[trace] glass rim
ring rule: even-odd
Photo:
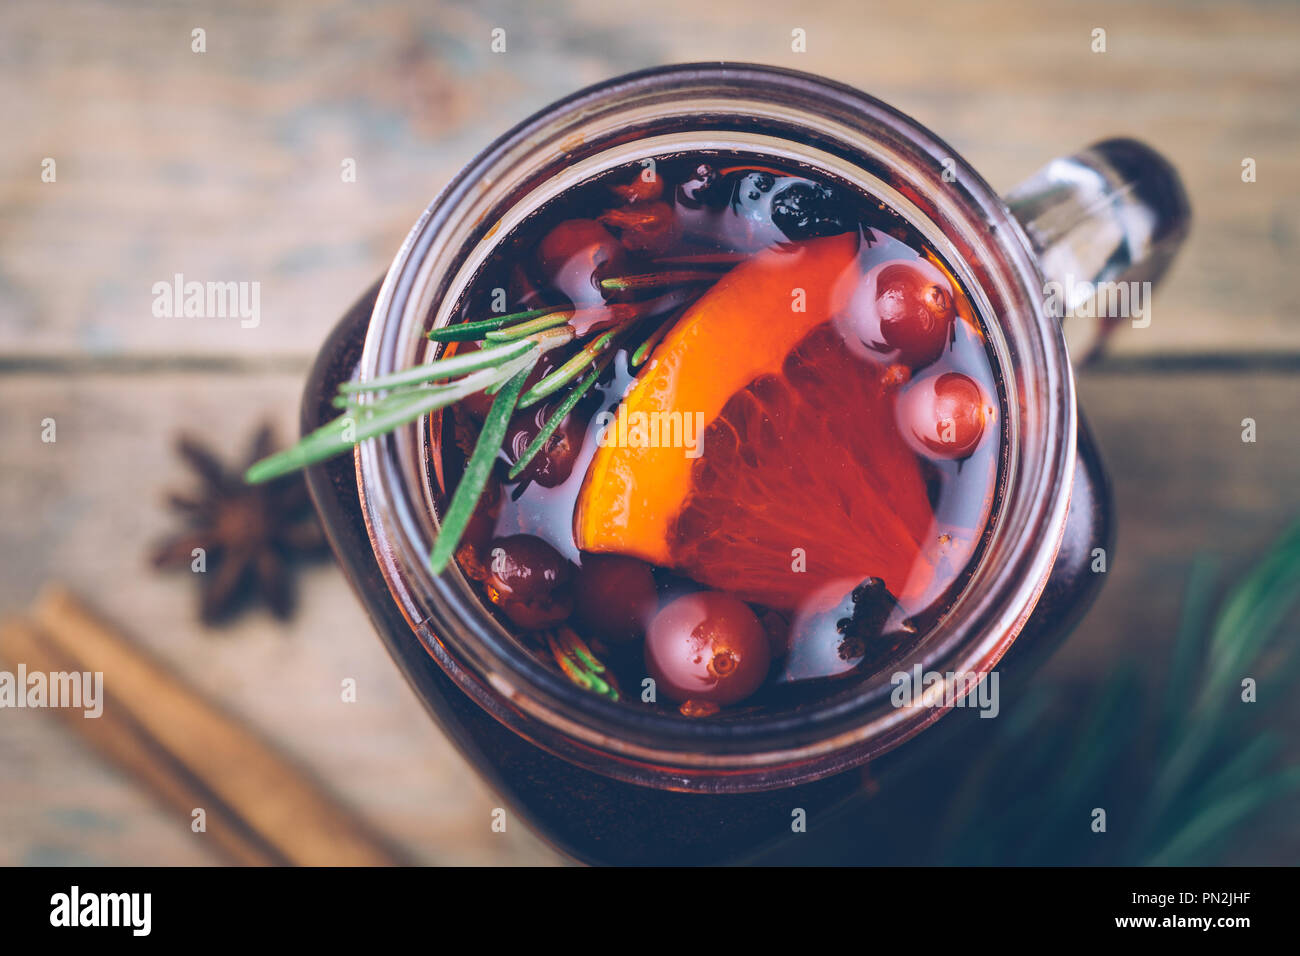
[[[1042,278],[1028,240],[997,194],[955,151],[914,121],[864,93],[809,74],[758,65],[709,63],[653,68],[588,87],[526,119],[474,158],[430,204],[406,238],[379,291],[360,363],[361,378],[372,378],[427,358],[432,348],[422,332],[446,319],[494,234],[506,235],[511,215],[541,204],[536,197],[599,164],[621,165],[658,135],[714,143],[722,133],[739,142],[782,141],[799,154],[856,168],[869,192],[887,201],[936,243],[973,296],[982,319],[997,341],[1012,422],[1002,506],[982,560],[950,611],[894,669],[959,674],[990,671],[1015,638],[1045,585],[1063,535],[1075,454],[1074,381],[1060,328],[1042,304]],[[607,775],[687,787],[714,786],[732,773],[760,774],[773,785],[819,776],[874,756],[923,729],[944,711],[935,707],[892,707],[883,671],[799,712],[699,720],[605,699],[580,689],[527,654],[482,603],[457,567],[435,579],[426,560],[437,525],[427,489],[411,479],[424,473],[424,421],[357,446],[356,463],[363,512],[384,577],[417,636],[464,690],[532,740]]]

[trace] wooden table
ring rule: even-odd
[[[385,267],[420,210],[457,168],[510,123],[581,85],[641,66],[696,59],[747,59],[819,72],[872,92],[938,131],[1000,190],[1009,188],[1051,157],[1110,134],[1138,135],[1168,155],[1183,173],[1197,219],[1192,236],[1157,300],[1152,326],[1117,335],[1111,357],[1082,375],[1081,398],[1113,470],[1120,512],[1120,543],[1101,602],[1052,665],[1081,678],[1101,676],[1124,654],[1158,663],[1171,638],[1191,554],[1210,548],[1234,566],[1260,550],[1300,509],[1296,411],[1300,406],[1300,295],[1293,275],[1300,221],[1300,110],[1296,100],[1300,6],[1276,3],[941,3],[880,9],[842,0],[802,8],[784,3],[483,3],[240,3],[185,6],[8,0],[0,23],[0,390],[4,547],[0,562],[0,612],[22,606],[42,581],[58,576],[126,623],[161,657],[293,753],[384,831],[429,862],[544,863],[556,858],[526,832],[491,833],[492,799],[420,710],[332,566],[305,576],[301,614],[284,627],[259,612],[216,634],[199,627],[186,581],[146,571],[147,547],[169,528],[160,497],[188,478],[168,448],[176,429],[196,429],[232,453],[268,412],[289,435],[304,369],[336,315]],[[0,863],[198,863],[214,859],[211,848],[39,712],[0,712]],[[233,320],[154,318],[152,285],[173,276],[261,282],[262,323],[246,330]],[[1241,418],[1258,420],[1258,443],[1240,442]],[[358,679],[358,702],[340,702],[342,678]],[[506,29],[507,53],[489,52],[492,28]],[[58,442],[42,444],[40,422],[57,419]],[[1242,158],[1256,159],[1258,182],[1241,182]],[[1090,51],[1093,28],[1107,30],[1107,53]],[[791,52],[792,29],[807,31],[807,53]],[[206,30],[206,53],[191,52],[192,29]],[[55,159],[57,181],[41,181],[44,158]],[[339,176],[346,159],[356,160],[356,183]]]

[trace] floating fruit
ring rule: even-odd
[[[571,412],[565,416],[539,452],[528,462],[517,476],[519,480],[532,481],[545,488],[554,488],[568,479],[581,449],[586,428],[585,421],[577,414]],[[557,402],[543,402],[516,413],[510,424],[505,441],[505,445],[511,461],[518,461],[542,430],[556,411]]]
[[[845,204],[835,190],[828,185],[796,180],[776,192],[772,199],[770,215],[773,222],[789,240],[799,240],[833,235],[856,229],[856,224],[850,223],[845,213]]]
[[[831,583],[825,589],[822,600],[809,603],[809,607],[797,615],[790,629],[788,656],[774,678],[779,684],[847,675],[888,648],[885,638],[887,622],[896,630],[906,630],[911,626],[881,579],[869,578],[859,583],[846,580]]]
[[[527,630],[536,630],[556,624],[567,618],[573,610],[574,600],[571,586],[573,574],[572,565],[544,540],[531,535],[519,534],[493,540],[488,553],[486,588],[489,599],[514,623]]]
[[[665,606],[652,620],[646,637],[645,658],[649,674],[655,680],[658,693],[678,703],[690,702],[724,706],[740,702],[754,693],[766,678],[770,662],[768,638],[753,611],[743,602],[720,592],[704,591],[682,597]]]
[[[904,389],[898,404],[899,428],[921,454],[947,459],[967,458],[977,447],[989,422],[996,416],[996,410],[978,383],[961,372],[943,372],[916,380]]]
[[[832,186],[762,168],[738,167],[719,171],[701,165],[696,178],[679,187],[677,196],[678,218],[685,233],[698,239],[707,239],[733,251],[756,251],[775,245],[858,231],[858,222],[846,213],[843,197]]]
[[[880,264],[869,271],[853,292],[842,320],[861,343],[888,362],[901,362],[916,369],[937,360],[951,339],[955,310],[952,288],[947,278],[929,262],[917,259],[892,261]]]
[[[761,253],[732,270],[691,308],[661,342],[644,372],[624,399],[624,415],[698,415],[706,425],[700,456],[692,459],[681,447],[624,447],[608,442],[597,450],[579,497],[574,528],[579,547],[585,551],[622,553],[677,570],[698,582],[774,608],[791,609],[828,581],[880,577],[897,594],[921,555],[920,547],[933,519],[917,460],[894,426],[893,393],[885,389],[883,368],[849,354],[829,320],[838,305],[831,292],[844,272],[856,269],[856,237],[836,235]],[[792,311],[792,295],[805,309]]]

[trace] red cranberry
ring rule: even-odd
[[[587,630],[611,643],[618,644],[629,643],[642,637],[657,605],[658,599],[654,580],[649,565],[637,559],[615,554],[583,554],[576,586],[576,618]]]
[[[952,290],[947,280],[937,268],[922,260],[897,260],[874,267],[860,284],[850,304],[851,319],[860,340],[870,348],[887,354],[890,359],[916,368],[929,364],[940,356],[951,337],[955,313]]]
[[[601,223],[588,219],[571,219],[558,224],[542,239],[539,249],[539,261],[550,284],[564,294],[576,306],[600,305],[604,300],[598,284],[600,279],[623,270],[626,253],[624,247]]]
[[[543,447],[520,473],[519,480],[535,482],[542,487],[553,488],[563,483],[570,477],[585,436],[585,424],[576,413],[570,412],[547,440]],[[555,403],[545,402],[516,413],[509,427],[505,443],[511,462],[517,461],[528,448],[555,411]]]
[[[995,418],[996,412],[980,385],[967,375],[957,372],[946,372],[916,380],[904,390],[898,402],[897,411],[900,430],[920,453],[939,458],[958,459],[968,457],[979,444],[987,424]]]
[[[633,253],[660,254],[667,251],[678,238],[679,230],[672,208],[666,202],[656,201],[632,206],[608,210],[599,217],[603,224],[619,230],[621,243]]]
[[[652,620],[646,637],[645,654],[647,668],[663,695],[677,702],[699,702],[723,706],[736,703],[748,697],[758,689],[767,675],[771,657],[767,635],[752,610],[738,599],[719,592],[699,592],[682,597],[665,606]]]
[[[533,630],[555,625],[567,618],[573,609],[572,566],[550,545],[541,539],[530,535],[518,534],[493,540],[487,557],[488,573],[485,585],[489,598],[513,622],[523,628]]]

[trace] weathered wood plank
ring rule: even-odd
[[[172,431],[210,421],[214,445],[234,448],[267,408],[279,408],[286,432],[298,390],[292,376],[163,375],[133,378],[106,375],[75,382],[15,374],[0,379],[0,401],[12,412],[0,421],[0,445],[9,451],[0,503],[7,520],[5,573],[0,578],[0,611],[22,607],[45,578],[59,576],[132,630],[165,661],[300,758],[371,820],[426,859],[477,862],[551,859],[535,841],[518,831],[496,836],[487,829],[492,799],[443,739],[399,677],[334,567],[315,568],[303,578],[302,612],[284,627],[256,611],[221,634],[205,633],[197,623],[189,581],[150,574],[143,565],[148,545],[170,527],[159,498],[164,489],[183,487],[189,478],[167,449]],[[1300,406],[1300,381],[1281,374],[1089,374],[1082,377],[1082,397],[1115,479],[1120,531],[1108,581],[1096,607],[1050,665],[1082,679],[1099,678],[1123,658],[1137,658],[1158,678],[1177,620],[1187,568],[1194,552],[1211,547],[1233,567],[1261,552],[1288,517],[1300,514],[1300,470],[1293,410]],[[188,830],[164,828],[153,805],[38,714],[7,712],[0,725],[0,855],[15,861],[195,861],[204,853]],[[59,423],[57,444],[41,445],[39,422],[50,415]],[[343,677],[358,679],[358,703],[342,704],[338,690]],[[1240,420],[1256,418],[1258,442],[1242,444]]]
[[[1168,154],[1185,176],[1197,217],[1192,239],[1157,301],[1152,327],[1116,337],[1122,355],[1300,351],[1299,299],[1291,275],[1300,224],[1300,107],[1295,100],[1300,6],[1281,3],[1036,4],[1025,0],[868,8],[843,0],[802,8],[767,0],[709,5],[676,0],[629,8],[594,0],[557,5],[503,2],[241,3],[194,7],[13,0],[0,9],[0,115],[9,131],[0,149],[0,354],[22,356],[186,357],[191,363],[250,358],[261,368],[300,368],[339,313],[388,262],[419,210],[463,162],[509,124],[579,86],[634,68],[675,61],[728,58],[805,68],[868,90],[932,127],[1003,190],[1053,156],[1107,135],[1137,134]],[[146,572],[145,551],[169,527],[159,496],[188,478],[166,448],[173,430],[206,425],[230,454],[268,407],[289,435],[300,385],[294,374],[139,373],[125,375],[10,374],[0,378],[5,554],[0,566],[0,612],[27,604],[40,582],[58,576],[139,635],[154,652],[316,770],[332,788],[423,859],[464,863],[552,861],[553,856],[517,827],[502,837],[487,828],[493,800],[413,700],[334,568],[316,567],[303,576],[302,613],[284,628],[257,611],[217,637],[200,631],[187,583]],[[1049,667],[1091,680],[1132,655],[1159,678],[1193,552],[1211,547],[1234,569],[1249,561],[1300,508],[1295,375],[1204,372],[1136,375],[1099,371],[1083,375],[1081,397],[1115,476],[1121,534],[1107,585],[1096,607]],[[163,816],[146,796],[39,712],[0,713],[0,863],[198,863],[215,859],[196,836]],[[262,323],[153,318],[151,286],[174,275],[262,283]],[[337,691],[344,676],[358,679],[359,702],[344,706]],[[59,442],[40,444],[39,421],[57,418]],[[507,53],[489,52],[490,29],[508,30]],[[1108,30],[1108,53],[1089,52],[1092,28]],[[1259,442],[1242,445],[1240,420],[1256,418]],[[207,29],[208,53],[190,52],[191,28]],[[1255,157],[1260,181],[1241,183],[1240,161]],[[807,30],[808,53],[790,52],[790,30]],[[42,158],[56,158],[58,182],[40,182]],[[357,159],[357,183],[341,182],[340,162]]]
[[[705,4],[675,0],[635,9],[586,0],[566,6],[506,3],[238,4],[192,9],[143,4],[41,3],[17,0],[0,12],[0,111],[9,130],[0,155],[0,345],[7,354],[77,353],[310,354],[344,304],[384,268],[425,203],[460,165],[510,123],[583,84],[633,68],[673,61],[726,58],[767,62],[820,72],[871,91],[934,128],[1002,190],[1010,187],[1051,157],[1104,136],[1133,133],[1168,153],[1186,177],[1197,217],[1194,236],[1159,300],[1151,328],[1122,335],[1115,348],[1135,352],[1300,349],[1299,298],[1289,273],[1300,227],[1300,109],[1293,95],[1300,72],[1294,53],[1300,7],[1266,2],[1195,6],[1168,0],[1132,5],[938,2],[921,15],[907,5],[864,7],[844,0],[803,8],[772,2]],[[242,330],[234,320],[154,318],[151,287],[179,272],[193,279],[261,282],[261,326]],[[1242,184],[1239,163],[1247,155],[1258,160],[1259,182]],[[1092,28],[1108,30],[1108,53],[1090,52]],[[489,52],[490,29],[507,29],[506,53]],[[207,53],[190,52],[190,29],[207,29]],[[57,160],[58,182],[39,180],[44,157]],[[794,28],[807,31],[807,53],[790,52]],[[357,182],[341,182],[340,163],[357,160]]]
[[[519,826],[497,835],[489,830],[494,800],[432,723],[387,656],[339,572],[331,563],[311,568],[300,578],[300,612],[281,626],[266,611],[252,611],[221,633],[200,626],[188,572],[159,576],[146,568],[148,547],[171,527],[160,498],[166,489],[187,487],[190,477],[169,451],[172,432],[209,421],[213,447],[229,447],[231,456],[267,408],[278,408],[277,422],[288,435],[300,385],[291,375],[255,380],[234,376],[95,377],[78,382],[19,375],[0,378],[0,400],[10,412],[0,420],[0,446],[7,449],[0,505],[7,522],[4,573],[0,577],[0,612],[27,606],[41,581],[64,580],[197,686],[300,760],[335,792],[420,860],[471,863],[544,861],[554,858]],[[47,714],[5,710],[0,719],[0,859],[9,862],[198,862],[212,857],[184,822],[172,823],[147,797],[69,738]],[[42,445],[39,434],[43,417],[57,420],[57,442]],[[357,703],[343,703],[340,683],[347,677],[357,681]]]
[[[1300,405],[1300,380],[1293,374],[1083,374],[1080,385],[1081,405],[1093,426],[1114,483],[1118,534],[1107,582],[1093,610],[1054,661],[1054,665],[1087,675],[1103,675],[1124,655],[1144,658],[1157,673],[1165,661],[1177,626],[1191,562],[1199,552],[1222,557],[1226,579],[1259,558],[1286,526],[1300,518],[1300,437],[1295,415]],[[1255,419],[1257,441],[1242,442],[1243,420]]]

